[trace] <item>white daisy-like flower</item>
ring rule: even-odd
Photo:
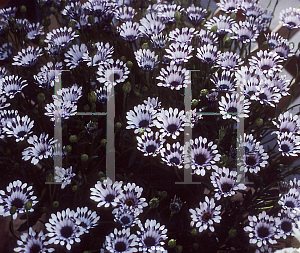
[[[108,252],[119,253],[131,253],[138,252],[137,246],[138,244],[136,235],[130,233],[130,228],[119,230],[115,228],[113,233],[110,233],[107,237],[106,235],[105,248]]]
[[[284,239],[288,238],[286,237],[289,236],[294,236],[294,234],[293,230],[296,229],[296,224],[298,220],[299,222],[299,217],[295,217],[297,216],[291,212],[287,212],[287,210],[286,209],[282,209],[280,213],[278,213],[278,216],[280,217],[275,217],[275,224],[278,229],[278,234],[274,236],[277,240],[278,239],[281,237]]]
[[[6,122],[6,126],[3,129],[8,137],[12,137],[13,135],[16,139],[16,142],[22,141],[26,138],[32,133],[31,129],[32,129],[34,125],[34,121],[30,119],[27,115],[22,117],[21,117],[18,115],[10,121]]]
[[[137,13],[133,7],[129,6],[125,6],[124,7],[123,2],[120,7],[116,9],[116,13],[115,14],[116,19],[121,21],[122,22],[132,21],[134,17]]]
[[[222,195],[224,197],[229,197],[235,195],[236,191],[239,190],[244,190],[247,188],[244,184],[240,183],[237,182],[237,171],[231,171],[230,172],[228,168],[222,167],[224,168],[217,168],[215,172],[212,172],[211,181],[213,185],[215,188],[215,196],[217,200],[221,199]]]
[[[228,52],[221,53],[218,59],[217,60],[217,66],[222,68],[223,70],[232,71],[238,70],[243,63],[243,61],[238,54],[232,52],[226,51]]]
[[[75,68],[83,63],[83,58],[84,54],[88,51],[87,46],[84,44],[79,45],[74,45],[65,53],[65,57],[64,61],[66,62],[66,66],[70,68],[71,69]]]
[[[190,83],[189,74],[187,70],[181,66],[179,66],[172,64],[174,65],[167,66],[166,69],[161,67],[160,74],[156,79],[160,81],[157,85],[157,86],[161,86],[169,88],[172,90],[175,89],[175,90],[179,90],[184,87],[186,87]]]
[[[122,206],[125,206],[132,207],[136,213],[140,214],[143,212],[143,208],[148,206],[148,204],[146,201],[146,199],[141,197],[143,190],[143,188],[139,186],[138,186],[134,183],[127,183],[127,185],[124,185],[123,189],[124,188],[122,196],[121,195],[120,202]]]
[[[161,133],[163,137],[166,136],[170,136],[174,139],[175,139],[179,136],[180,132],[180,131],[184,131],[185,114],[183,110],[179,112],[178,108],[172,109],[174,108],[169,108],[169,110],[161,110],[161,112],[157,114],[156,120],[154,120],[154,123]]]
[[[161,32],[162,33],[156,34],[154,34],[152,35],[150,40],[154,47],[154,48],[159,49],[164,49],[167,45],[169,41],[168,35]]]
[[[175,12],[177,11],[181,12],[182,10],[181,6],[180,5],[172,4],[159,4],[158,7],[157,11],[157,15],[161,18],[164,23],[173,22],[171,23],[175,22]]]
[[[72,166],[66,169],[56,166],[55,169],[55,178],[54,176],[55,182],[61,182],[61,189],[63,189],[67,186],[65,185],[71,184],[72,178],[77,174],[73,173],[72,172]]]
[[[137,232],[138,238],[139,251],[142,252],[150,252],[148,253],[156,252],[165,252],[165,250],[163,246],[165,245],[165,240],[169,239],[168,238],[167,234],[167,230],[164,225],[162,225],[155,220],[151,220],[147,219],[145,223],[140,222],[138,223],[139,229]]]
[[[74,103],[70,101],[62,101],[58,99],[55,99],[54,102],[46,105],[45,110],[48,112],[44,113],[47,116],[51,117],[50,121],[55,121],[56,116],[59,122],[62,119],[60,118],[67,119],[71,116],[72,116],[76,115],[77,111],[77,105]]]
[[[222,207],[221,205],[217,206],[216,206],[213,198],[209,199],[206,195],[205,197],[205,201],[203,202],[199,202],[199,209],[198,207],[194,209],[189,209],[190,214],[191,212],[191,218],[192,220],[190,224],[192,226],[196,225],[195,226],[200,229],[198,229],[200,233],[208,229],[212,232],[216,231],[213,225],[215,223],[220,223],[221,220],[220,211]]]
[[[62,64],[61,62],[57,62],[54,67],[54,65],[53,62],[48,62],[45,66],[41,67],[40,72],[36,75],[34,75],[34,78],[39,85],[39,86],[43,88],[54,87],[56,79],[58,79],[58,76],[56,72],[62,69]]]
[[[7,107],[9,107],[11,104],[5,101],[7,101],[7,97],[6,99],[5,95],[1,95],[3,96],[0,96],[0,110],[2,110]]]
[[[22,51],[17,53],[19,54],[15,56],[14,56],[12,65],[16,65],[26,67],[30,67],[36,64],[39,57],[43,55],[42,51],[43,50],[38,47],[35,48],[31,46],[30,46],[25,49],[22,49]]]
[[[38,203],[37,198],[37,197],[33,195],[32,186],[28,186],[27,183],[23,183],[19,180],[18,180],[11,182],[6,188],[6,193],[4,190],[0,190],[0,215],[3,215],[4,217],[12,215],[10,213],[12,206],[16,207],[16,211],[13,215],[13,219],[17,218],[18,213],[25,213],[26,211],[25,204],[29,201],[33,202],[32,203],[32,207]],[[32,213],[35,209],[31,208],[27,211]]]
[[[78,85],[77,84],[73,84],[71,88],[63,88],[57,91],[57,95],[53,95],[53,99],[58,99],[58,96],[61,96],[63,102],[70,102],[74,103],[78,102],[78,101],[82,96],[82,88],[84,87],[78,87]]]
[[[249,226],[244,227],[245,232],[246,231],[251,233],[249,233],[250,240],[248,241],[252,244],[256,244],[259,247],[263,247],[261,246],[266,245],[269,243],[271,244],[275,244],[278,242],[275,240],[275,236],[277,233],[277,229],[275,225],[274,218],[271,216],[267,215],[265,211],[264,211],[257,216],[249,216],[248,214]]]
[[[120,34],[120,35],[124,40],[132,42],[133,41],[137,40],[141,36],[139,28],[139,23],[134,22],[130,21],[128,21],[124,23],[119,27],[117,27],[117,29]]]
[[[72,2],[68,3],[61,12],[62,15],[67,16],[65,17],[69,20],[75,20],[79,18],[82,12],[81,3],[82,2]]]
[[[113,63],[112,56],[114,49],[108,42],[105,44],[102,42],[97,42],[96,44],[95,42],[94,48],[96,49],[96,53],[91,56],[90,55],[91,52],[88,52],[84,53],[83,57],[84,61],[87,61],[87,65],[90,67],[91,66],[99,66],[100,64],[109,63]]]
[[[279,15],[279,19],[281,24],[291,30],[295,29],[300,27],[300,10],[295,8],[290,7],[290,8],[281,11]]]
[[[245,21],[244,22],[240,21],[239,23],[236,23],[232,25],[232,31],[234,34],[235,35],[231,37],[231,39],[235,39],[240,41],[245,44],[251,42],[255,42],[259,35],[259,32],[256,26],[252,23]]]
[[[47,242],[46,237],[41,229],[40,233],[36,233],[30,226],[28,233],[23,233],[21,236],[20,240],[17,241],[18,247],[14,248],[14,252],[25,253],[36,253],[34,252],[41,253],[50,253],[55,251],[55,249],[53,248],[46,247]]]
[[[194,29],[196,28],[192,28],[184,27],[180,30],[177,28],[169,33],[169,36],[170,40],[176,43],[181,43],[190,45],[192,40],[198,33],[199,32]]]
[[[218,16],[220,17],[214,17],[207,21],[204,26],[208,28],[206,29],[213,29],[211,28],[217,26],[217,30],[216,32],[219,36],[223,36],[227,33],[231,33],[232,31],[232,25],[236,23],[234,19],[233,20],[230,16],[220,15]]]
[[[141,130],[145,130],[149,132],[151,131],[151,127],[155,126],[154,121],[156,117],[156,111],[153,107],[149,105],[141,104],[142,105],[135,106],[134,109],[127,112],[126,118],[127,120],[128,126],[126,126],[126,129],[135,129],[134,132],[136,134]]]
[[[220,0],[220,1],[217,5],[221,10],[228,14],[235,13],[239,10],[240,6],[240,0]]]
[[[123,197],[122,186],[123,181],[117,182],[116,180],[113,184],[111,179],[107,178],[103,182],[99,181],[95,184],[95,188],[90,188],[91,192],[91,194],[90,198],[95,201],[98,202],[97,207],[102,207],[100,206],[108,207],[110,206],[115,207],[120,204],[120,198]]]
[[[298,115],[294,115],[288,111],[285,112],[280,114],[279,115],[276,120],[277,121],[273,120],[272,122],[276,127],[279,130],[277,131],[273,131],[272,134],[276,134],[278,135],[282,133],[287,133],[300,134],[300,120]]]
[[[158,97],[154,98],[147,97],[149,98],[146,100],[144,100],[144,103],[147,107],[148,105],[158,112],[161,110],[161,102],[158,102],[159,97],[158,99]]]
[[[4,94],[11,99],[15,97],[16,94],[21,92],[23,88],[27,86],[28,84],[26,80],[22,80],[22,78],[17,76],[11,75],[10,76],[6,76],[1,79],[0,82],[0,94]]]
[[[280,133],[277,137],[278,148],[279,150],[283,156],[298,156],[298,155],[300,152],[300,137],[291,132],[287,133],[288,132],[283,132],[285,133]]]
[[[165,140],[162,135],[161,136],[159,132],[156,132],[155,134],[152,132],[144,132],[142,136],[137,136],[136,138],[138,142],[138,144],[137,149],[143,152],[145,156],[146,156],[150,155],[154,157],[158,155],[156,154],[159,154],[160,150],[162,147]]]
[[[158,55],[155,55],[155,53],[148,49],[140,49],[135,52],[134,53],[135,57],[139,67],[143,70],[146,71],[152,71],[157,66],[159,62],[158,59]]]
[[[210,170],[211,168],[215,169],[218,167],[214,164],[220,160],[221,155],[219,153],[218,155],[217,145],[212,143],[212,141],[208,143],[206,138],[203,138],[201,135],[200,137],[195,139],[196,140],[190,139],[190,143],[186,143],[184,147],[184,151],[185,151],[187,155],[187,160],[186,158],[184,162],[185,164],[185,168],[187,168],[191,167],[193,170],[193,174],[204,176],[206,172],[206,170]]]
[[[0,61],[3,61],[7,59],[12,56],[14,51],[14,47],[13,47],[12,43],[8,42],[10,43],[5,43],[1,45],[0,50]]]
[[[42,159],[47,159],[50,155],[51,157],[54,142],[55,142],[53,138],[52,138],[48,140],[48,134],[42,133],[39,137],[35,135],[31,136],[27,139],[27,142],[32,145],[34,145],[27,148],[26,147],[22,153],[23,157],[21,158],[26,161],[27,161],[31,159],[31,163],[35,165]]]
[[[206,18],[207,14],[207,10],[197,6],[196,8],[194,4],[193,4],[187,8],[187,14],[189,19],[192,24],[197,25],[198,25]]]
[[[77,225],[83,228],[85,233],[89,233],[89,231],[88,230],[98,225],[98,222],[100,218],[101,217],[97,215],[96,211],[92,211],[87,208],[89,207],[77,207],[77,209],[75,213],[75,221]]]
[[[74,211],[67,208],[68,209],[61,211],[63,212],[57,212],[57,214],[52,213],[48,223],[45,224],[46,228],[48,231],[47,236],[50,237],[48,244],[59,244],[63,246],[66,245],[67,250],[71,250],[71,245],[75,242],[79,242],[81,241],[79,237],[84,233],[84,229],[77,225],[75,221],[75,213]]]
[[[286,79],[286,75],[275,75],[275,77],[271,77],[270,79],[274,86],[274,87],[278,89],[278,93],[281,95],[280,98],[284,96],[286,96],[290,95],[288,91],[290,90],[290,80],[288,80]]]
[[[236,84],[235,73],[231,71],[222,71],[221,74],[217,72],[215,72],[215,75],[210,79],[214,85],[215,85],[216,89],[212,89],[213,91],[224,92],[232,92],[236,90]]]
[[[242,118],[249,117],[248,113],[251,112],[248,110],[250,105],[251,104],[249,100],[242,97],[238,93],[234,93],[230,95],[226,92],[226,99],[223,95],[221,98],[221,101],[219,101],[219,109],[223,119],[231,119],[231,118],[239,122],[239,118]]]
[[[209,44],[204,44],[204,45],[197,48],[197,52],[196,56],[201,62],[205,64],[212,65],[219,59],[219,55],[222,53],[219,51],[218,52],[217,46],[216,46]]]
[[[112,213],[115,216],[114,221],[119,223],[123,226],[121,227],[132,227],[137,224],[139,220],[138,218],[139,212],[138,212],[131,206],[123,205],[113,210]]]
[[[166,147],[163,147],[160,152],[161,154],[162,160],[167,163],[168,166],[174,166],[178,168],[183,168],[184,155],[183,152],[183,147],[178,141],[177,143],[173,143],[171,146],[168,142],[166,145]]]
[[[282,196],[278,202],[278,204],[282,206],[282,208],[291,211],[293,211],[300,208],[300,192],[295,188],[291,188],[287,193]]]
[[[40,35],[44,35],[44,30],[43,32],[44,27],[40,25],[39,21],[38,23],[34,23],[28,24],[28,26],[26,28],[26,36],[29,40],[33,40],[37,39]]]
[[[199,42],[198,46],[202,46],[207,45],[217,46],[218,44],[218,38],[216,34],[208,30],[206,30],[202,29],[199,34],[198,39],[199,37]]]
[[[100,88],[95,90],[96,92],[98,101],[103,104],[106,104],[107,100],[107,89],[104,85],[104,87],[98,87]]]
[[[171,64],[176,64],[181,65],[186,62],[188,62],[189,59],[193,57],[192,53],[194,49],[193,47],[186,44],[176,42],[171,44],[170,44],[169,48],[165,49],[166,53],[167,53],[165,56],[170,59],[171,59]]]
[[[162,32],[165,28],[166,27],[162,20],[156,13],[152,12],[147,14],[146,17],[142,18],[140,21],[141,26],[139,28],[143,36],[150,39],[153,34],[158,34]]]

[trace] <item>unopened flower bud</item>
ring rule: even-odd
[[[126,57],[125,56],[121,56],[120,59],[122,62],[126,62]]]
[[[22,5],[20,8],[20,12],[23,14],[24,14],[28,11],[27,10],[26,6]]]
[[[127,94],[131,91],[131,86],[130,82],[126,82],[122,87],[124,93]]]
[[[58,208],[59,206],[59,202],[58,201],[54,201],[52,205],[53,205],[54,208]]]
[[[141,94],[138,92],[134,92],[134,93],[137,97],[141,97]]]
[[[69,141],[72,143],[76,143],[78,140],[78,139],[76,135],[72,135],[69,137]]]
[[[54,177],[52,173],[49,173],[46,177],[46,181],[49,182],[53,182],[54,181]]]
[[[77,185],[73,185],[72,187],[72,191],[75,192],[78,190],[78,186]]]
[[[107,144],[107,140],[106,139],[102,139],[100,142],[101,145],[104,146]]]
[[[236,237],[237,233],[237,230],[233,228],[232,228],[228,231],[228,235],[231,239],[232,238]]]
[[[208,18],[210,15],[212,11],[210,10],[212,9],[205,9],[207,10],[207,14],[206,17]]]
[[[226,48],[230,48],[232,44],[232,42],[233,42],[231,38],[226,38],[224,43],[224,47]]]
[[[149,207],[152,208],[157,208],[159,204],[159,199],[157,198],[152,198],[149,202]]]
[[[126,64],[129,69],[131,69],[133,65],[134,64],[130,61],[126,61],[128,62]]]
[[[176,240],[174,239],[170,239],[168,242],[168,247],[173,248],[176,246]]]
[[[97,175],[97,176],[101,178],[102,176],[103,178],[104,174],[102,171],[99,171]]]
[[[175,249],[175,252],[177,253],[181,253],[183,250],[183,246],[179,245],[177,245]]]
[[[231,18],[235,20],[236,18],[236,13],[232,12],[230,15]]]
[[[162,199],[167,197],[167,192],[166,191],[162,191],[161,193],[161,197]]]
[[[119,122],[118,121],[115,125],[117,129],[120,129],[122,126],[123,125]]]
[[[255,125],[259,127],[263,124],[263,119],[261,118],[257,118],[255,121]]]
[[[226,134],[226,129],[223,127],[222,126],[220,130],[219,128],[219,140],[223,139],[223,138]]]
[[[206,89],[202,89],[200,93],[201,96],[204,96],[208,94],[208,90]]]
[[[263,47],[267,47],[268,46],[268,42],[266,41],[265,40],[262,44]]]
[[[142,48],[143,49],[147,49],[145,50],[149,49],[149,47],[148,43],[143,43]]]
[[[180,20],[183,22],[187,19],[187,14],[186,11],[183,10],[183,11],[181,11],[181,17],[180,17]],[[190,26],[188,25],[188,26]],[[191,28],[189,27],[189,28]]]
[[[3,25],[2,29],[3,29],[5,33],[6,31],[6,33],[9,31],[9,27],[7,25]]]
[[[12,215],[16,213],[17,207],[13,206],[10,208],[10,214]]]
[[[197,99],[193,99],[191,104],[193,105],[191,106],[197,106],[198,104],[198,100]]]
[[[87,105],[84,105],[84,111],[86,112],[90,111],[90,107],[87,103]]]
[[[87,162],[89,157],[88,156],[87,154],[82,154],[81,157],[81,161],[83,162]]]
[[[191,234],[195,236],[196,234],[197,236],[198,232],[196,228],[193,228],[190,232]]]
[[[139,129],[139,134],[141,135],[146,131],[144,129]]]
[[[37,97],[37,98],[39,102],[43,102],[45,99],[45,94],[43,93],[39,93]]]
[[[218,27],[219,26],[215,25],[211,27],[210,31],[214,33],[216,33],[218,29]]]
[[[71,145],[67,145],[65,148],[65,150],[68,154],[69,153],[72,151],[72,146]]]
[[[30,200],[25,203],[25,208],[26,210],[30,210],[32,207],[32,200],[31,202]]]
[[[97,96],[95,92],[96,91],[91,91],[88,95],[88,99],[91,103],[95,103],[97,100]]]
[[[148,92],[148,87],[146,86],[145,85],[142,89],[142,90],[144,93]]]
[[[177,10],[176,9],[174,16],[174,17],[177,22],[180,21],[181,16],[179,11]]]
[[[50,11],[52,14],[56,14],[56,9],[52,6],[50,9]]]
[[[40,39],[39,41],[39,45],[40,47],[44,47],[45,45],[44,39]]]

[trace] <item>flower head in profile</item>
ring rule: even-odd
[[[130,6],[124,6],[123,4],[118,8],[116,10],[116,14],[115,12],[116,19],[121,21],[122,22],[132,21],[134,17],[137,13],[136,13],[135,9]]]
[[[243,43],[255,42],[259,35],[259,32],[256,26],[253,24],[249,22],[245,21],[243,22],[241,21],[238,23],[233,24],[232,29],[234,36],[231,37],[231,39],[235,39],[240,41]]]
[[[38,60],[38,56],[39,57],[43,55],[42,51],[43,50],[38,47],[35,48],[31,46],[30,46],[25,49],[22,49],[22,51],[17,53],[19,54],[15,56],[14,56],[12,65],[16,65],[26,67],[30,67],[36,64]]]
[[[220,223],[221,220],[220,211],[222,207],[221,205],[217,206],[216,207],[215,202],[213,198],[209,199],[206,195],[205,197],[205,201],[203,202],[199,202],[199,206],[194,209],[189,209],[190,214],[191,212],[191,218],[192,220],[190,224],[192,226],[196,225],[195,226],[200,229],[198,229],[200,233],[208,229],[212,232],[215,232],[214,223]]]
[[[63,189],[67,186],[65,185],[71,184],[71,182],[72,178],[77,174],[73,173],[72,172],[72,166],[66,169],[56,166],[55,169],[55,177],[54,175],[55,182],[61,182],[61,189]]]
[[[176,11],[181,12],[182,10],[181,6],[174,4],[162,4],[158,5],[158,10],[157,15],[161,18],[164,23],[168,23],[168,22],[172,23],[175,22],[175,13]]]
[[[139,212],[131,206],[123,205],[122,206],[115,208],[112,212],[113,215],[115,216],[114,221],[119,223],[123,226],[121,227],[132,227],[136,225],[137,224],[139,220],[138,218]]]
[[[166,53],[166,57],[170,59],[172,64],[182,65],[184,63],[188,62],[189,59],[193,57],[192,54],[192,53],[194,49],[193,47],[183,43],[176,42],[171,44],[170,44],[169,48],[165,49]]]
[[[40,25],[39,21],[38,23],[33,23],[29,24],[26,28],[26,36],[29,40],[33,40],[37,39],[40,35],[44,35],[43,29],[44,27]]]
[[[161,135],[157,131],[155,134],[152,132],[144,132],[143,135],[135,137],[137,138],[138,144],[137,149],[143,152],[145,156],[151,155],[152,156],[157,156],[165,141]]]
[[[46,253],[50,253],[56,251],[54,250],[56,249],[47,247],[47,243],[46,236],[43,232],[42,230],[38,233],[33,230],[30,226],[29,229],[28,233],[23,233],[21,236],[20,240],[17,241],[18,247],[14,248],[14,252],[26,253],[39,252]]]
[[[15,97],[15,95],[21,92],[23,88],[27,86],[28,84],[26,80],[24,80],[20,77],[13,75],[3,77],[0,81],[0,94],[4,94],[11,99]]]
[[[23,213],[27,210],[25,206],[28,201],[30,201],[32,206],[36,205],[38,203],[37,198],[37,197],[33,195],[34,192],[32,191],[33,187],[28,185],[27,183],[23,183],[19,180],[17,180],[12,182],[6,187],[6,191],[2,190],[0,190],[0,215],[3,215],[4,217],[9,216],[11,215],[10,211],[13,206],[16,208],[16,212],[13,215],[13,219],[17,218],[18,213]],[[32,212],[35,210],[31,207],[28,211],[28,212]]]
[[[146,17],[142,18],[140,21],[141,26],[139,28],[143,36],[150,39],[153,34],[159,34],[164,30],[166,26],[165,25],[160,17],[158,17],[157,13],[152,12],[147,14]]]
[[[180,30],[177,28],[169,33],[170,40],[174,42],[175,43],[181,43],[185,44],[190,45],[192,40],[198,33],[199,32],[194,29],[196,28],[192,28],[184,27]]]
[[[281,134],[286,133],[300,134],[300,120],[298,115],[293,115],[291,112],[287,111],[285,112],[280,114],[277,118],[277,119],[272,121],[278,130],[273,132],[272,134],[277,134],[277,135]]]
[[[218,7],[223,11],[228,14],[235,13],[239,10],[240,6],[240,0],[221,0],[218,4],[217,2]]]
[[[77,225],[83,228],[85,233],[89,233],[89,229],[90,229],[98,225],[97,221],[98,222],[100,218],[101,217],[97,215],[96,211],[92,211],[87,208],[89,207],[77,207],[77,209],[74,216],[75,216],[75,221]]]
[[[78,101],[82,96],[82,88],[84,87],[78,87],[78,85],[77,84],[73,84],[72,87],[68,88],[63,88],[57,91],[56,94],[58,95],[53,95],[54,100],[55,99],[60,99],[57,97],[61,97],[61,100],[64,102],[70,102],[74,103],[78,102]]]
[[[74,103],[70,101],[63,101],[63,102],[59,99],[54,99],[54,103],[47,104],[45,108],[46,111],[48,111],[44,113],[45,115],[51,117],[50,121],[55,121],[55,120],[59,121],[62,119],[60,118],[67,119],[71,117],[69,116],[73,116],[76,115],[77,111],[77,105]]]
[[[65,54],[65,58],[66,66],[70,68],[71,69],[75,68],[79,66],[83,63],[83,57],[84,55],[87,51],[88,50],[86,45],[84,44],[79,45],[73,45]]]
[[[48,62],[48,63],[40,68],[40,72],[37,73],[37,75],[34,75],[34,78],[40,87],[45,88],[54,87],[55,83],[55,82],[58,78],[58,74],[57,72],[62,69],[62,64],[61,62],[57,62],[54,66],[53,62]]]
[[[300,27],[300,10],[295,8],[290,7],[290,8],[281,11],[279,15],[279,19],[281,24],[291,30],[295,29]]]
[[[168,166],[174,166],[178,168],[183,168],[184,155],[183,152],[183,146],[178,142],[171,144],[167,143],[165,148],[164,146],[160,151],[162,159]]]
[[[90,67],[91,66],[98,66],[101,64],[109,63],[113,63],[112,56],[114,49],[108,42],[105,44],[102,42],[96,42],[93,47],[95,52],[92,55],[92,52],[88,52],[84,53],[83,57],[84,61],[87,61],[87,65]]]
[[[280,133],[277,138],[278,148],[282,155],[285,156],[298,156],[298,155],[300,152],[300,137],[298,136],[297,136],[291,132],[287,133],[288,132],[283,132],[285,133]]]
[[[214,17],[205,23],[205,27],[210,30],[214,27],[216,27],[217,30],[216,31],[217,35],[222,36],[223,36],[227,33],[231,33],[233,24],[235,24],[235,20],[230,17],[231,16],[219,15],[219,17]]]
[[[128,21],[124,23],[119,27],[117,27],[118,31],[119,32],[121,37],[126,41],[130,41],[131,42],[136,40],[141,36],[139,28],[139,23],[134,22],[130,21]]]
[[[206,18],[207,14],[207,10],[197,6],[198,7],[193,6],[195,5],[193,4],[187,8],[187,14],[189,19],[192,24],[197,25],[199,24]]]
[[[155,52],[153,52],[149,49],[140,49],[135,52],[134,52],[137,63],[140,68],[145,71],[152,71],[157,66],[159,62],[158,59],[158,55],[155,55]]]
[[[220,73],[216,72],[214,76],[211,79],[212,83],[215,85],[216,89],[212,89],[213,91],[224,92],[234,92],[232,91],[236,90],[236,83],[235,76],[234,72],[230,71],[223,71]]]
[[[203,63],[205,64],[212,65],[218,60],[220,52],[218,51],[217,46],[215,46],[208,44],[209,45],[204,44],[204,45],[197,48],[197,53],[196,57]]]

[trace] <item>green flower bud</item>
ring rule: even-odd
[[[152,198],[149,202],[149,207],[152,208],[157,208],[159,204],[159,199],[157,198]]]
[[[97,100],[97,96],[95,92],[96,91],[91,91],[88,95],[88,99],[91,103],[95,103]]]
[[[39,102],[43,102],[45,99],[45,94],[43,93],[39,93],[37,97],[37,98]]]
[[[100,142],[101,146],[105,146],[107,144],[107,140],[106,139],[102,139]]]
[[[46,16],[44,20],[43,19],[44,25],[45,26],[49,26],[51,24],[51,20],[49,16]]]
[[[142,48],[143,49],[147,49],[145,50],[149,49],[149,47],[148,43],[143,43]]]
[[[85,112],[89,112],[90,111],[90,107],[87,103],[87,105],[84,105],[84,110]]]
[[[139,129],[139,134],[141,135],[146,131],[144,129]]]
[[[153,5],[157,3],[157,0],[151,0],[151,4]]]
[[[267,47],[268,46],[268,42],[266,41],[265,40],[262,44],[263,47]]]
[[[122,87],[124,93],[127,94],[131,91],[131,86],[130,82],[126,82]]]
[[[216,33],[218,29],[218,26],[217,25],[213,25],[215,26],[211,27],[210,31],[214,33]]]
[[[94,24],[95,23],[95,19],[94,15],[89,15],[88,20],[88,21],[90,24]]]
[[[255,121],[255,125],[259,127],[263,124],[263,119],[261,118],[257,118]]]
[[[181,0],[180,3],[181,1],[181,6],[184,7],[187,5],[187,1],[185,0]]]
[[[72,143],[76,143],[78,140],[78,139],[76,135],[72,135],[69,137],[69,141]]]
[[[75,29],[75,22],[74,21],[70,21],[68,24],[68,27],[73,27],[71,28]]]
[[[49,182],[53,182],[54,181],[54,177],[52,173],[49,173],[46,177],[46,181]]]
[[[200,93],[201,96],[206,96],[208,94],[208,90],[206,89],[202,89]]]
[[[130,61],[126,61],[128,62],[126,64],[129,69],[131,69],[133,65],[134,64]]]
[[[17,207],[13,206],[10,208],[10,214],[13,215],[16,213]]]
[[[206,17],[208,18],[210,15],[212,11],[210,10],[212,9],[207,8],[209,9],[205,9],[207,10],[207,14]]]
[[[120,59],[122,62],[126,62],[126,57],[125,56],[121,56]]]
[[[3,28],[4,32],[7,32],[5,33],[9,32],[9,27],[7,25],[3,25],[2,30]]]
[[[24,14],[28,11],[27,10],[26,6],[22,5],[20,8],[20,12],[23,14]]]
[[[174,17],[177,22],[180,21],[181,16],[179,11],[177,10],[176,9],[174,16]]]
[[[59,206],[59,202],[58,201],[54,201],[52,205],[53,205],[54,208],[58,208]]]
[[[232,44],[232,42],[233,42],[231,38],[226,38],[224,42],[224,47],[226,48],[230,48]]]
[[[194,228],[189,232],[193,235],[196,236],[198,233],[197,229],[195,228]]]
[[[230,15],[231,18],[235,20],[236,18],[236,13],[232,12]]]
[[[105,177],[101,177],[100,180],[102,182],[107,178]]]
[[[72,191],[75,192],[78,190],[78,186],[77,185],[73,185],[75,186],[72,186]]]
[[[52,14],[56,14],[56,9],[52,6],[50,9],[50,11]]]
[[[101,171],[99,171],[97,175],[99,177],[103,177],[104,175],[105,174]]]
[[[193,99],[191,102],[192,106],[197,106],[198,104],[198,100],[197,99]]]
[[[83,162],[87,162],[89,157],[88,156],[87,154],[82,154],[81,157],[81,161]]]
[[[186,11],[183,10],[181,13],[181,18],[179,19],[183,22],[187,19],[187,15]],[[190,27],[189,26],[189,28],[190,28]]]
[[[141,97],[141,94],[138,92],[134,92],[134,93],[137,97]]]
[[[144,93],[148,92],[148,87],[144,86],[142,89],[142,90]]]
[[[39,45],[40,47],[44,47],[45,45],[44,39],[40,39],[39,41]]]
[[[166,191],[162,191],[161,194],[162,199],[167,197],[167,192]]]
[[[170,239],[168,242],[168,247],[173,248],[176,246],[176,240],[174,239]]]
[[[231,228],[228,232],[228,233],[229,238],[233,238],[236,237],[237,233],[237,230],[233,228]]]
[[[118,121],[115,125],[117,129],[120,129],[122,126],[123,125],[119,122]]]
[[[67,145],[65,148],[65,150],[68,154],[69,153],[72,151],[72,146],[71,145]]]
[[[32,207],[32,200],[31,202],[30,200],[25,203],[25,208],[26,210],[30,210]]]
[[[175,252],[177,253],[181,253],[183,250],[183,246],[179,245],[177,245],[175,249]]]

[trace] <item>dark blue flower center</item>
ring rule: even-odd
[[[145,245],[148,247],[154,246],[155,244],[155,239],[152,237],[146,237],[144,240]]]
[[[22,208],[24,204],[22,200],[18,198],[14,199],[12,202],[12,206],[15,206],[17,208]]]
[[[204,213],[202,217],[202,220],[206,222],[208,222],[211,218],[211,214],[209,213]]]
[[[156,146],[154,145],[148,145],[146,148],[147,153],[154,153],[156,150]]]
[[[221,185],[221,188],[224,193],[225,193],[229,192],[232,188],[232,185],[228,183],[225,183]]]
[[[246,158],[246,164],[250,166],[254,166],[256,163],[256,159],[250,156]]]
[[[284,220],[281,224],[281,229],[285,232],[290,232],[292,230],[292,226],[291,222],[285,221]]]
[[[148,126],[149,125],[149,121],[147,120],[143,120],[139,122],[139,126],[140,128],[144,128]]]
[[[178,165],[180,161],[179,161],[178,157],[174,157],[170,159],[170,163]]]
[[[177,125],[173,124],[170,124],[167,128],[167,130],[171,133],[173,133],[178,129]]]
[[[68,226],[66,226],[62,228],[61,231],[61,235],[66,238],[68,238],[72,235],[73,231],[72,227]]]
[[[122,252],[126,251],[126,244],[123,242],[117,242],[115,245],[115,250],[118,252]]]
[[[281,144],[281,148],[283,152],[289,152],[290,150],[289,146],[287,144],[283,144],[282,146]]]
[[[108,202],[112,202],[115,198],[116,197],[112,194],[108,194],[105,198],[105,201]]]
[[[32,245],[30,249],[30,253],[39,253],[41,249],[39,245],[35,244],[33,245]]]
[[[270,233],[268,228],[264,227],[259,227],[261,228],[258,228],[257,232],[259,237],[262,238],[268,237]]]
[[[202,154],[197,155],[195,156],[195,160],[198,165],[203,165],[204,164],[206,160],[206,156]]]

